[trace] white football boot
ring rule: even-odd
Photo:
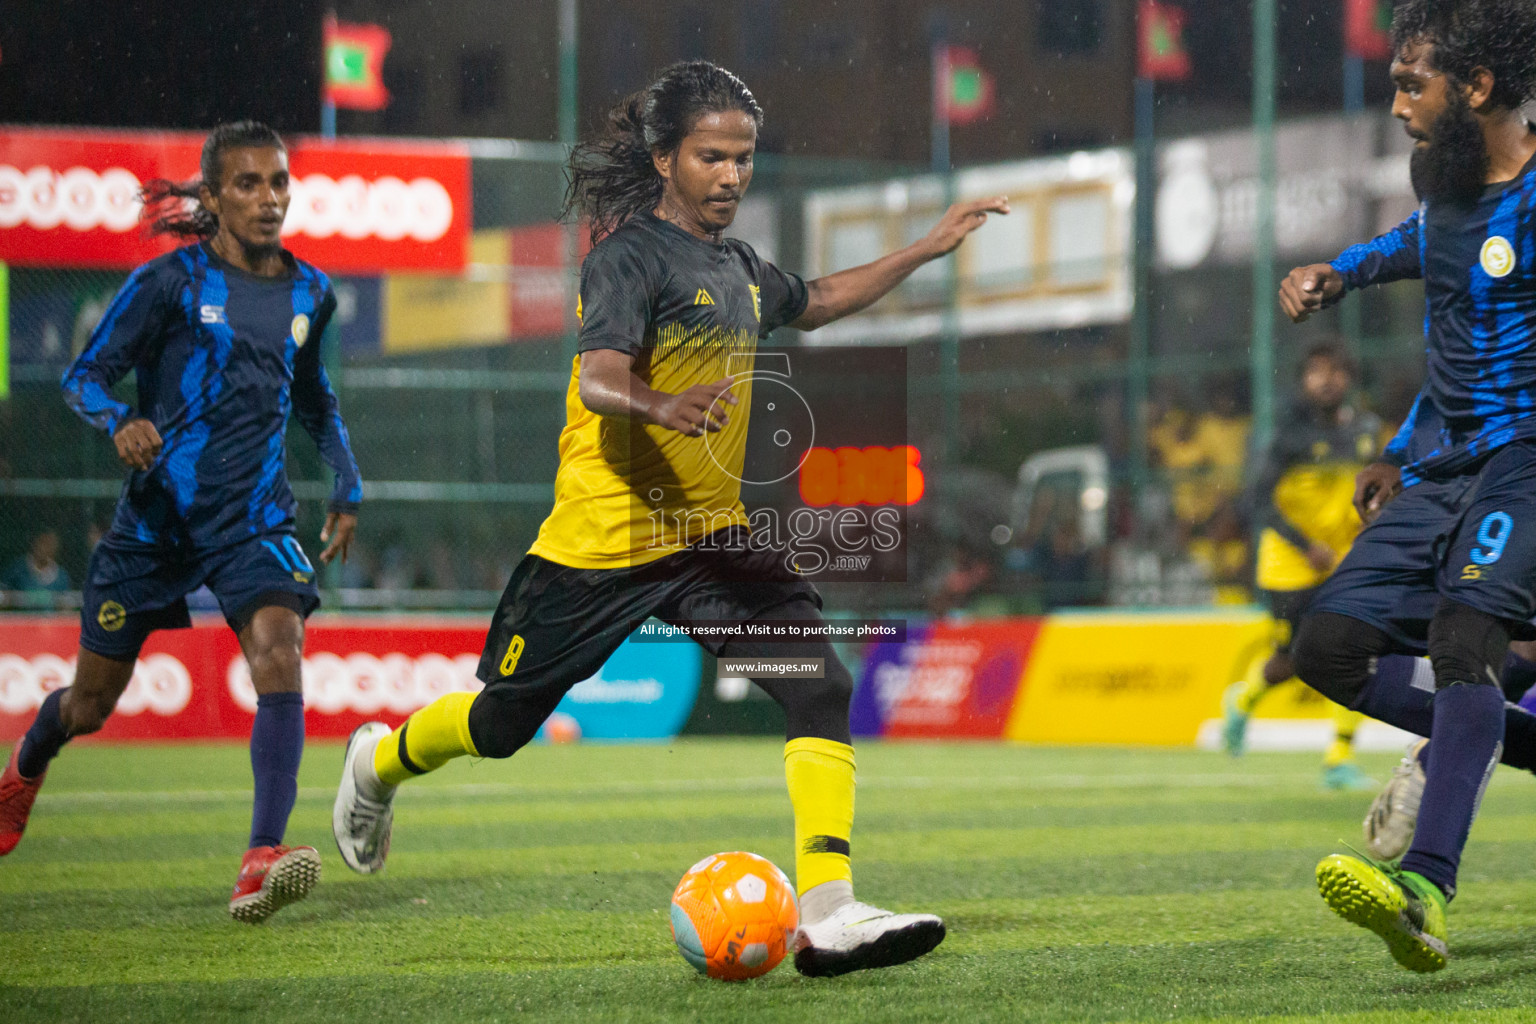
[[[360,791],[357,779],[360,761],[372,775],[372,760],[377,744],[393,731],[382,722],[368,722],[354,730],[347,743],[343,771],[333,809],[333,834],[342,858],[348,867],[359,873],[370,874],[382,870],[389,849],[393,815],[393,789],[381,800],[371,798]]]
[[[1392,776],[1373,802],[1363,823],[1364,841],[1368,854],[1383,862],[1397,861],[1407,851],[1413,838],[1426,778],[1418,756],[1429,740],[1420,739],[1411,746]]]
[[[892,966],[910,961],[929,952],[942,942],[946,933],[944,921],[931,914],[897,914],[859,902],[845,904],[817,923],[801,925],[797,934],[794,961],[797,971],[806,976],[835,976],[859,970]]]

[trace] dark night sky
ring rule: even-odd
[[[322,0],[205,0],[201,2],[158,0],[117,0],[113,1],[7,0],[0,29],[0,122],[49,123],[198,129],[238,117],[256,117],[281,131],[314,130],[318,123],[318,72]]]
[[[283,132],[318,129],[318,76],[321,18],[329,5],[326,0],[6,0],[0,28],[0,122],[205,129],[222,120],[254,116]],[[1235,121],[1243,119],[1249,100],[1251,5],[1233,0],[1182,0],[1189,15],[1186,40],[1197,71],[1190,82],[1159,87],[1160,102],[1166,105],[1229,109]],[[1338,0],[1280,0],[1280,114],[1338,109],[1341,52]],[[1391,94],[1383,62],[1367,67],[1368,103],[1380,107]],[[349,14],[366,18],[367,2],[350,3]],[[602,0],[581,0],[586,11],[599,10]]]

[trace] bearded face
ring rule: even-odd
[[[1410,166],[1412,183],[1418,197],[1423,201],[1471,206],[1483,194],[1489,167],[1489,154],[1481,128],[1464,94],[1458,88],[1446,88],[1446,107],[1432,122],[1428,132],[1419,131],[1410,126],[1409,134],[1419,141],[1412,154]]]

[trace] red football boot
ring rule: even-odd
[[[291,847],[281,845],[256,847],[246,851],[229,904],[230,916],[245,923],[261,923],[283,906],[304,899],[318,881],[321,873],[321,861],[316,849],[307,846]]]
[[[24,779],[16,768],[23,740],[18,740],[12,749],[9,761],[0,779],[0,856],[6,855],[16,847],[22,838],[33,804],[46,776],[46,770],[33,779]]]

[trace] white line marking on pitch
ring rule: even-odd
[[[992,776],[970,777],[882,776],[859,778],[861,789],[919,789],[1062,790],[1168,788],[1208,789],[1225,787],[1268,788],[1283,785],[1287,780],[1282,776],[1235,774],[1199,775],[1128,774],[1118,775],[1061,774],[1041,776]],[[407,801],[452,796],[539,797],[587,793],[597,797],[609,794],[634,795],[653,793],[660,795],[705,791],[736,792],[782,789],[785,780],[779,775],[728,780],[712,779],[655,780],[651,782],[535,785],[506,783],[473,783],[425,786],[400,792]],[[250,789],[198,789],[173,791],[81,791],[49,794],[49,803],[93,803],[125,801],[176,803],[249,799]],[[333,788],[301,787],[298,796],[309,799],[332,797]]]

